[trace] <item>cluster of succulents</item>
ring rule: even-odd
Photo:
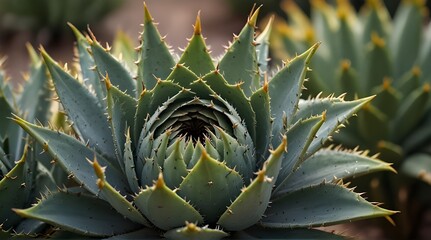
[[[85,28],[89,24],[99,20],[108,13],[120,5],[122,0],[65,0],[61,1],[53,0],[41,0],[37,1],[27,0],[0,0],[0,32],[29,30],[36,31],[43,29],[49,29],[52,33],[61,32],[66,29],[66,23],[71,22],[76,26],[80,28]]]
[[[274,39],[277,50],[273,52],[283,59],[293,56],[317,41],[323,41],[322,46],[310,64],[313,69],[310,82],[306,86],[310,95],[323,91],[323,94],[346,93],[346,98],[350,100],[375,94],[376,98],[370,103],[365,105],[357,118],[350,121],[349,127],[334,139],[346,146],[359,146],[369,149],[374,153],[380,153],[380,159],[393,163],[396,170],[431,185],[431,153],[425,149],[431,139],[431,110],[430,97],[431,69],[428,65],[431,57],[431,25],[426,23],[427,10],[424,1],[416,0],[402,1],[392,20],[382,0],[368,0],[360,11],[356,12],[348,0],[338,1],[335,6],[318,0],[312,2],[312,11],[311,18],[306,17],[291,0],[283,6],[290,17],[289,24],[280,22],[276,28]],[[378,192],[386,193],[385,203],[389,203],[398,197],[401,181],[392,178],[392,186],[384,183],[386,177],[371,182]]]
[[[390,165],[364,152],[336,147],[324,148],[325,143],[362,107],[370,103],[373,97],[346,101],[342,97],[300,99],[309,64],[319,45],[314,45],[285,64],[271,75],[268,70],[268,42],[271,24],[259,36],[255,37],[255,26],[259,10],[252,11],[246,24],[218,61],[210,56],[203,37],[199,15],[195,23],[193,35],[180,57],[174,56],[160,35],[146,6],[144,26],[135,66],[132,62],[135,55],[129,46],[121,41],[116,45],[124,50],[103,48],[93,35],[86,36],[71,26],[77,38],[77,58],[80,62],[70,70],[59,65],[42,48],[42,57],[52,79],[54,89],[71,125],[71,130],[66,133],[52,124],[44,127],[31,123],[32,119],[20,112],[12,119],[54,159],[51,163],[61,166],[75,183],[46,193],[31,208],[13,206],[13,211],[22,217],[52,225],[49,231],[43,233],[53,237],[81,236],[102,237],[192,239],[218,239],[229,236],[240,238],[292,238],[301,237],[322,238],[338,238],[335,235],[310,228],[374,217],[387,217],[395,212],[384,209],[366,200],[343,183],[343,179],[378,171],[393,171]]]

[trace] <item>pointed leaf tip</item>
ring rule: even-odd
[[[153,19],[150,13],[146,4],[146,2],[144,2],[144,23],[149,23],[153,21]]]
[[[201,35],[202,30],[201,25],[200,12],[199,10],[196,18],[196,21],[194,27],[194,35]]]
[[[253,8],[248,19],[248,24],[253,27],[255,27],[256,26],[257,20],[259,13],[260,9],[262,6],[261,4],[255,11]]]

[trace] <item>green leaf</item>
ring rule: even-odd
[[[76,37],[76,43],[78,51],[77,53],[78,55],[80,67],[84,85],[89,89],[93,89],[100,105],[104,105],[104,101],[105,93],[98,75],[97,71],[93,68],[95,65],[94,60],[88,50],[90,46],[86,38],[82,35],[80,31],[71,24],[69,24]]]
[[[351,62],[347,60],[343,60],[345,61],[342,61],[336,75],[336,83],[337,91],[334,93],[341,94],[345,93],[346,95],[346,99],[351,100],[355,98],[355,96],[362,95],[363,90],[364,90],[360,84],[364,81],[360,82],[358,81],[358,76],[356,70],[351,67]]]
[[[176,83],[181,86],[185,88],[189,88],[191,83],[198,79],[199,77],[186,66],[183,64],[176,64],[172,71],[167,78],[167,80],[172,80],[172,82]]]
[[[202,151],[201,157],[197,163],[183,181],[180,186],[178,194],[185,199],[189,200],[205,218],[205,223],[215,223],[228,205],[237,197],[244,183],[240,175],[236,171],[229,168],[224,164],[212,158],[204,151]]]
[[[115,36],[112,48],[112,54],[118,58],[125,66],[128,71],[132,73],[134,73],[137,71],[137,67],[135,62],[137,59],[137,53],[135,49],[134,48],[133,43],[129,36],[125,33],[121,31],[118,31]],[[138,92],[142,90],[142,85],[139,85],[141,86],[136,88]]]
[[[275,136],[272,141],[272,145],[278,145],[280,141],[278,136],[283,129],[283,117],[287,116],[287,126],[294,122],[292,118],[298,107],[298,102],[300,98],[307,69],[307,66],[312,56],[319,45],[315,44],[314,46],[304,53],[296,57],[292,60],[269,81],[268,86],[271,103],[270,107],[272,116],[275,120],[273,127],[272,135]]]
[[[1,201],[0,208],[0,221],[3,228],[8,229],[14,227],[20,220],[21,222],[21,217],[15,214],[11,209],[14,208],[22,208],[29,204],[29,199],[31,188],[33,186],[27,186],[28,178],[33,177],[28,174],[29,168],[27,163],[26,165],[27,155],[27,151],[25,150],[22,157],[16,164],[11,171],[6,174],[0,181],[0,197]]]
[[[207,226],[201,227],[196,226],[194,223],[186,223],[186,226],[182,228],[174,229],[170,230],[163,235],[168,239],[183,240],[199,240],[203,239],[210,240],[216,240],[224,238],[229,236],[229,234],[221,230],[208,228]]]
[[[366,139],[369,144],[372,144],[380,140],[387,139],[388,137],[389,128],[388,121],[389,121],[388,117],[377,108],[370,104],[366,104],[362,109],[358,117],[358,131],[361,136]]]
[[[371,41],[365,50],[365,59],[368,59],[364,64],[364,69],[362,72],[361,78],[366,79],[364,82],[364,90],[369,93],[373,88],[382,84],[385,78],[389,77],[393,77],[393,69],[391,60],[394,59],[390,57],[388,48],[384,39],[374,33],[371,38]]]
[[[137,89],[135,81],[125,67],[116,59],[109,53],[109,50],[105,49],[98,43],[96,39],[92,39],[94,40],[90,41],[91,51],[93,57],[99,73],[99,77],[103,78],[108,75],[113,85],[118,87],[120,90],[133,97],[140,93],[141,89]]]
[[[264,79],[264,74],[268,72],[269,52],[270,41],[270,37],[272,33],[272,27],[274,19],[274,17],[271,17],[263,31],[260,34],[256,39],[257,46],[256,47],[257,56],[257,60],[259,67],[260,72],[262,76],[261,77],[262,82]]]
[[[401,166],[401,172],[407,175],[418,179],[430,185],[431,185],[431,156],[428,154],[422,153],[418,153],[413,155],[406,158],[403,162]]]
[[[153,89],[157,82],[157,78],[164,79],[170,74],[171,70],[175,63],[169,49],[154,24],[151,16],[146,5],[144,4],[145,15],[144,22],[144,29],[142,35],[141,34],[142,43],[139,49],[138,72],[138,84],[142,84],[147,89]]]
[[[325,183],[304,188],[285,195],[283,197],[273,201],[270,207],[265,214],[267,217],[262,219],[262,226],[266,227],[277,228],[315,227],[325,226],[342,222],[364,219],[373,217],[388,216],[397,212],[383,209],[370,203],[357,194],[344,186]]]
[[[42,51],[42,55],[47,66],[51,74],[57,94],[58,95],[65,110],[75,126],[75,130],[84,142],[88,141],[90,146],[96,148],[101,153],[109,158],[114,159],[116,158],[114,144],[112,138],[112,134],[103,108],[98,104],[98,100],[92,95],[88,91],[87,89],[70,75],[63,70],[46,52]]]
[[[280,172],[280,177],[278,183],[282,184],[287,181],[287,177],[294,171],[298,168],[298,167],[305,159],[308,149],[314,138],[317,132],[325,121],[325,116],[317,116],[307,119],[298,121],[297,123],[287,130],[286,134],[289,141],[288,147],[288,152],[283,157],[282,169]],[[276,188],[275,192],[278,190]]]
[[[373,99],[373,96],[369,97],[351,101],[345,101],[340,98],[335,98],[333,97],[321,99],[319,98],[308,100],[304,100],[299,102],[299,108],[294,117],[294,121],[300,119],[319,114],[326,111],[326,119],[322,126],[317,133],[315,138],[311,144],[306,155],[309,156],[316,152],[339,127],[346,122],[346,120],[360,110],[362,106],[369,102]]]
[[[233,108],[235,108],[241,118],[244,119],[246,127],[252,138],[254,141],[256,138],[256,128],[255,130],[256,122],[256,115],[252,108],[250,102],[244,94],[239,85],[232,85],[228,84],[221,73],[217,70],[210,73],[203,77],[204,82],[222,98],[227,102],[232,105]]]
[[[349,12],[345,9],[339,9],[340,12],[344,11],[344,13],[339,14],[339,26],[338,30],[335,35],[336,35],[338,41],[336,42],[340,45],[338,47],[340,55],[340,59],[348,59],[354,69],[361,69],[362,62],[360,60],[361,54],[359,40],[359,33],[355,30],[356,25],[353,23],[358,23],[353,21],[352,15],[348,15]]]
[[[155,225],[160,229],[167,230],[181,226],[187,221],[199,223],[203,223],[204,219],[197,210],[165,185],[162,174],[160,174],[158,179],[152,187],[148,187],[139,193],[133,201],[143,214]]]
[[[257,60],[256,49],[254,41],[254,29],[259,11],[258,8],[251,16],[239,35],[234,37],[234,42],[229,46],[219,64],[219,69],[228,83],[233,85],[239,83],[243,83],[241,87],[247,97],[251,96],[254,91],[259,88],[260,75]]]
[[[87,159],[92,159],[96,156],[98,160],[103,166],[107,166],[107,180],[116,188],[123,192],[128,192],[128,186],[127,182],[118,166],[116,161],[109,161],[99,154],[95,152],[82,143],[77,140],[73,137],[57,131],[52,131],[29,123],[22,119],[15,117],[14,121],[18,124],[40,144],[44,147],[44,150],[49,152],[63,167],[67,173],[72,175],[77,182],[84,185],[88,190],[94,194],[98,193],[98,188],[96,184],[97,178],[92,167],[88,164]]]
[[[310,186],[319,184],[323,182],[330,182],[336,179],[343,179],[351,177],[355,178],[364,174],[368,174],[378,171],[395,171],[390,164],[365,155],[369,152],[364,152],[352,150],[342,150],[338,147],[331,149],[324,149],[319,151],[306,160],[281,184],[277,186],[277,194],[280,195],[298,190]]]
[[[268,150],[271,139],[271,132],[273,121],[271,117],[270,100],[267,85],[253,93],[250,99],[251,106],[256,116],[256,123],[255,127],[256,131],[256,141],[255,145],[256,149],[256,154],[257,162],[262,162],[269,153]]]
[[[151,225],[134,206],[132,203],[127,200],[125,196],[123,196],[105,180],[105,177],[103,173],[103,170],[96,160],[91,164],[94,168],[97,175],[101,173],[101,176],[98,176],[97,184],[100,190],[98,194],[101,198],[108,202],[118,213],[132,221],[136,223],[141,224],[147,227],[151,227]]]
[[[257,177],[253,180],[251,184],[242,190],[241,193],[222,215],[218,221],[217,224],[230,231],[237,231],[245,229],[257,223],[262,217],[269,204],[272,189],[277,179],[282,163],[282,156],[286,148],[287,143],[287,139],[284,137],[282,142],[271,154],[264,164],[262,169],[257,173]]]
[[[186,164],[183,157],[182,150],[183,150],[180,145],[180,141],[179,139],[172,145],[174,145],[174,149],[170,155],[164,160],[163,165],[163,176],[165,180],[167,186],[172,189],[179,187],[180,183],[182,182],[184,177],[188,174],[186,166]]]
[[[194,33],[182,55],[178,63],[183,64],[189,68],[193,72],[198,76],[202,76],[214,70],[214,66],[213,62],[206,45],[203,37],[201,33],[201,26],[200,15],[198,14],[194,28]]]
[[[126,133],[128,128],[134,128],[135,118],[134,120],[137,105],[136,100],[120,90],[114,86],[112,86],[110,82],[110,78],[105,79],[107,91],[107,110],[109,118],[108,119],[111,129],[112,133],[112,137],[114,141],[118,162],[119,160],[119,166],[124,170],[123,156],[125,143],[126,139],[124,137]]]
[[[82,194],[75,194],[64,192],[56,192],[45,198],[33,207],[24,210],[16,209],[13,211],[24,217],[40,220],[65,230],[89,236],[110,236],[130,232],[138,229],[141,225],[134,223],[127,219],[122,215],[117,213],[110,205],[102,200]]]
[[[130,132],[129,128],[126,135],[126,140],[124,150],[123,158],[125,170],[125,175],[126,173],[127,180],[132,191],[136,193],[139,191],[139,185],[137,175],[137,170],[135,164],[135,160],[131,144]]]
[[[397,10],[394,20],[393,32],[390,39],[390,46],[393,53],[394,65],[394,69],[395,77],[400,77],[411,68],[416,61],[419,51],[420,43],[422,36],[422,29],[424,18],[423,8],[424,3],[410,1],[406,1],[401,4]]]
[[[393,124],[392,139],[401,140],[405,138],[405,136],[409,134],[416,125],[418,125],[424,116],[427,108],[430,96],[431,87],[427,82],[422,88],[418,88],[407,96],[401,104],[399,108],[398,112]]]

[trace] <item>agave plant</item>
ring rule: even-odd
[[[43,155],[39,155],[41,148],[28,138],[26,141],[26,135],[24,131],[10,120],[13,114],[19,114],[24,116],[27,120],[32,122],[36,120],[42,123],[47,123],[49,118],[50,100],[51,92],[48,86],[48,80],[45,67],[31,46],[28,47],[32,61],[28,79],[19,93],[15,91],[7,79],[4,71],[0,71],[0,238],[8,238],[18,234],[34,235],[42,231],[47,225],[36,220],[23,219],[13,212],[11,208],[20,208],[27,207],[36,202],[36,198],[49,189],[56,189],[56,183],[61,178],[55,176],[59,168],[56,168],[47,163],[50,159],[47,154]]]
[[[313,9],[310,21],[291,1],[286,2],[285,9],[291,17],[291,24],[279,23],[274,39],[284,52],[276,51],[284,57],[289,56],[305,49],[314,41],[322,41],[324,46],[311,63],[314,70],[311,76],[312,81],[307,85],[310,93],[321,91],[327,94],[347,92],[347,100],[374,94],[378,94],[374,102],[364,105],[362,114],[351,122],[350,127],[336,137],[337,141],[342,142],[348,146],[360,146],[368,148],[375,153],[380,151],[382,160],[394,163],[395,168],[408,175],[430,184],[431,168],[431,155],[420,152],[421,148],[431,140],[430,116],[430,88],[431,72],[428,65],[431,54],[431,25],[425,25],[425,1],[403,1],[392,21],[382,1],[376,0],[368,0],[360,12],[356,13],[348,1],[340,1],[334,6],[321,1],[312,1]],[[401,180],[390,179],[386,176],[370,181],[377,195],[388,195],[383,201],[389,203],[397,198]]]
[[[263,71],[267,68],[269,27],[255,40],[255,26],[259,10],[252,12],[245,26],[215,66],[201,33],[201,23],[198,15],[194,28],[194,33],[179,59],[175,59],[154,24],[152,17],[145,6],[144,30],[141,37],[135,79],[127,66],[110,54],[109,47],[103,48],[92,34],[85,36],[72,27],[77,37],[78,58],[81,71],[77,80],[42,50],[42,55],[52,77],[56,92],[77,135],[71,136],[54,129],[37,126],[16,116],[15,121],[44,147],[80,186],[50,193],[29,209],[14,209],[21,216],[48,222],[62,231],[97,237],[118,236],[122,238],[216,239],[229,236],[243,238],[336,237],[332,234],[308,229],[348,221],[388,215],[395,213],[368,202],[343,183],[341,179],[381,170],[392,170],[390,165],[356,150],[346,150],[336,147],[319,150],[329,137],[351,116],[373,97],[344,102],[342,97],[320,98],[299,101],[308,64],[319,44],[312,47],[286,64],[268,80]]]

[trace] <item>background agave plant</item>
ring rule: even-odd
[[[80,28],[85,28],[88,24],[99,20],[108,13],[120,5],[122,0],[92,0],[88,1],[78,0],[67,1],[45,0],[36,1],[22,0],[0,0],[0,32],[17,31],[39,31],[44,29],[49,31],[54,34],[61,32],[66,29],[66,23],[71,22]]]
[[[36,198],[50,189],[56,189],[56,185],[62,177],[59,173],[63,172],[59,168],[49,164],[50,159],[47,154],[41,155],[41,148],[31,140],[26,139],[26,133],[10,119],[13,114],[19,114],[26,117],[25,119],[32,122],[36,120],[42,123],[48,124],[51,101],[51,92],[48,86],[49,81],[46,72],[46,68],[32,47],[28,46],[32,61],[27,81],[20,92],[18,94],[7,81],[5,72],[1,69],[0,74],[0,238],[7,238],[21,234],[33,235],[39,233],[46,227],[46,224],[35,220],[23,219],[13,212],[11,208],[20,208],[27,207],[36,202]]]
[[[312,81],[306,86],[311,94],[320,91],[329,94],[334,92],[340,94],[346,91],[348,100],[373,94],[378,94],[374,102],[365,105],[359,117],[351,121],[348,129],[337,136],[336,140],[348,146],[359,146],[369,148],[373,153],[380,152],[380,158],[388,162],[394,163],[395,168],[405,174],[430,184],[431,168],[431,155],[423,149],[431,141],[430,114],[430,88],[431,72],[428,64],[431,56],[430,25],[424,25],[427,11],[424,5],[426,1],[403,1],[392,21],[382,1],[368,0],[358,15],[348,1],[339,1],[335,7],[322,1],[312,1],[313,8],[310,20],[290,1],[286,2],[285,9],[291,18],[290,24],[280,23],[274,36],[279,48],[275,51],[284,58],[306,49],[313,41],[322,41],[324,45],[310,64],[314,70],[311,76]],[[375,189],[373,198],[395,207],[401,184],[410,182],[397,179],[388,179],[395,176],[385,175],[368,182]],[[396,207],[405,211],[407,205]],[[415,195],[415,191],[406,194]],[[425,202],[431,201],[427,196]]]
[[[81,187],[73,187],[49,194],[31,208],[14,210],[21,216],[40,220],[72,233],[99,237],[118,236],[125,238],[147,237],[156,238],[162,236],[174,239],[219,239],[230,235],[238,237],[336,237],[331,234],[307,228],[373,217],[388,216],[395,213],[368,202],[343,183],[341,179],[381,170],[393,170],[388,164],[355,150],[345,150],[335,147],[319,150],[333,133],[362,106],[370,101],[371,97],[345,102],[342,97],[319,98],[299,101],[308,64],[318,45],[312,47],[286,64],[269,81],[264,73],[267,67],[269,27],[255,40],[255,26],[258,10],[251,14],[245,26],[215,66],[201,33],[201,24],[198,15],[192,37],[178,60],[173,57],[145,7],[144,29],[136,66],[120,62],[110,54],[109,47],[103,48],[93,36],[85,36],[72,27],[77,37],[80,76],[77,80],[42,51],[43,58],[52,78],[59,99],[73,125],[76,135],[67,135],[57,130],[36,126],[16,116],[15,121],[48,151]],[[137,68],[136,81],[128,70]],[[303,228],[294,232],[290,228]]]

